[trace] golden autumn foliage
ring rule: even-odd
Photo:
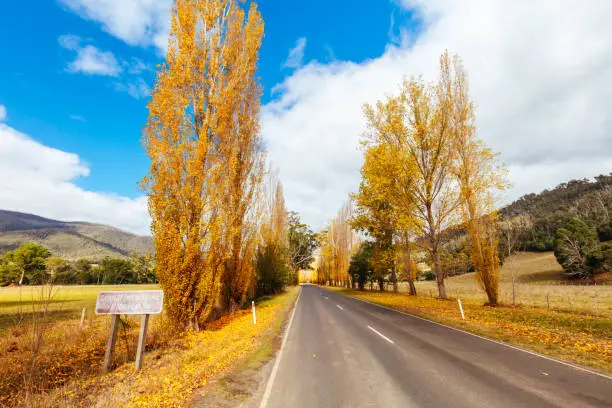
[[[362,178],[358,193],[350,195],[355,203],[355,213],[351,221],[351,226],[358,231],[364,233],[374,241],[373,251],[370,261],[374,278],[379,282],[379,287],[383,288],[382,283],[384,276],[391,271],[393,286],[397,292],[397,281],[394,264],[395,257],[394,238],[398,229],[398,214],[392,202],[393,198],[391,197],[395,175],[399,174],[398,161],[394,159],[396,155],[391,146],[383,143],[369,146],[364,153],[364,163],[361,169]]]
[[[466,224],[471,243],[471,262],[475,270],[477,280],[487,295],[489,304],[494,305],[498,303],[500,272],[501,267],[498,252],[498,236],[496,224],[497,216],[494,204],[495,200],[494,191],[505,188],[505,170],[497,160],[497,155],[477,137],[475,124],[474,105],[469,99],[467,77],[460,59],[456,55],[452,60],[446,51],[441,58],[441,79],[451,112],[451,122],[453,130],[452,146],[456,157],[454,161],[454,173],[458,181],[462,211],[462,220]]]
[[[359,244],[359,239],[353,231],[350,223],[353,216],[353,209],[350,201],[348,201],[342,207],[335,218],[331,222],[328,228],[319,235],[320,247],[315,269],[318,281],[322,283],[328,282],[332,285],[341,285],[350,287],[353,283],[348,271],[352,255],[357,252]]]
[[[478,278],[489,297],[491,305],[496,303],[498,264],[493,190],[504,188],[503,169],[496,160],[497,156],[476,136],[473,105],[469,98],[466,76],[458,56],[451,61],[446,51],[440,58],[440,78],[435,84],[428,85],[419,79],[408,79],[403,82],[399,95],[389,97],[373,106],[366,105],[364,109],[368,125],[366,136],[362,180],[359,193],[354,196],[358,209],[369,216],[369,231],[374,232],[390,229],[391,239],[402,253],[399,257],[410,282],[412,277],[410,253],[416,242],[428,252],[436,279],[440,298],[447,298],[444,280],[447,275],[441,253],[445,238],[445,232],[464,223],[470,235],[473,257],[472,262],[476,269]],[[356,227],[364,226],[364,220],[357,219]],[[411,294],[416,292],[411,284]]]
[[[149,210],[152,220],[152,230],[156,253],[156,272],[165,294],[167,310],[180,325],[196,324],[209,316],[217,304],[226,309],[242,302],[253,279],[254,269],[251,260],[255,250],[256,230],[253,200],[262,176],[263,150],[259,133],[260,87],[255,78],[256,65],[263,32],[263,20],[254,2],[246,12],[236,0],[177,0],[172,11],[169,44],[166,62],[159,72],[149,107],[149,116],[144,137],[144,146],[151,160],[151,169],[142,183],[149,196]]]
[[[259,246],[256,254],[257,276],[258,280],[256,289],[258,295],[265,295],[277,292],[287,283],[289,258],[288,257],[288,214],[286,210],[282,185],[276,174],[269,173],[262,189],[262,200],[260,201],[262,218],[260,223],[259,236]]]

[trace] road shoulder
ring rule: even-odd
[[[207,385],[198,390],[194,396],[194,402],[190,405],[196,408],[210,407],[229,408],[255,408],[259,407],[281,346],[282,337],[286,330],[292,312],[295,308],[300,288],[287,302],[274,325],[268,331],[264,337],[259,340],[259,346],[256,352],[237,364],[225,374],[217,378],[212,379]]]

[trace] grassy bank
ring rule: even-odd
[[[133,365],[138,327],[135,321],[129,321],[120,330],[116,349],[115,370],[103,376],[100,371],[109,324],[108,317],[100,317],[91,321],[83,328],[79,327],[78,320],[70,319],[58,320],[46,327],[40,344],[36,346],[31,328],[20,325],[11,327],[0,338],[0,360],[4,361],[0,369],[0,405],[37,407],[84,406],[111,407],[137,407],[141,406],[178,407],[187,406],[192,400],[194,392],[204,386],[208,380],[260,353],[264,355],[271,346],[270,338],[275,336],[297,295],[299,288],[290,288],[286,293],[260,301],[257,308],[257,324],[253,326],[251,310],[237,311],[211,324],[201,331],[176,334],[162,316],[152,320],[147,342],[144,370],[134,372]]]
[[[612,320],[605,317],[547,310],[542,308],[534,308],[502,306],[493,308],[484,306],[471,301],[463,302],[466,320],[462,320],[456,300],[441,300],[429,297],[411,296],[403,294],[384,293],[333,288],[343,294],[385,306],[463,329],[495,339],[500,340],[545,354],[612,373]]]
[[[86,308],[86,315],[89,320],[96,319],[94,308],[97,296],[100,291],[127,290],[141,290],[158,289],[158,285],[71,285],[67,286],[33,286],[11,287],[0,287],[0,334],[11,327],[31,320],[34,315],[40,315],[46,307],[45,322],[50,323],[58,321],[79,318],[83,308]]]

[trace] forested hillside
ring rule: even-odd
[[[612,172],[608,175],[600,175],[591,180],[587,179],[575,180],[563,183],[552,189],[526,195],[500,210],[502,225],[502,244],[506,251],[520,250],[537,251],[549,251],[554,249],[555,234],[558,229],[564,226],[573,218],[578,218],[596,230],[599,240],[604,241],[612,240],[612,225],[611,221],[612,207]]]

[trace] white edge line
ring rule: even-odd
[[[264,408],[267,406],[271,393],[272,388],[278,369],[283,353],[292,324],[301,294],[301,288],[299,293],[294,306],[285,332],[283,336],[282,342],[271,373],[267,383],[265,391],[261,402],[259,407]]]
[[[340,310],[344,310],[345,309],[341,306],[337,304],[336,305]]]
[[[387,341],[392,344],[394,344],[394,342],[390,339],[372,327],[368,325],[367,327],[372,331]]]
[[[349,298],[369,304],[392,311],[414,318],[463,333],[494,343],[526,353],[551,361],[591,374],[599,376],[612,381],[612,376],[610,376],[600,372],[592,370],[545,355],[503,342],[488,338],[471,332],[447,325],[428,319],[385,306],[381,305],[354,297],[347,295],[343,295]]]

